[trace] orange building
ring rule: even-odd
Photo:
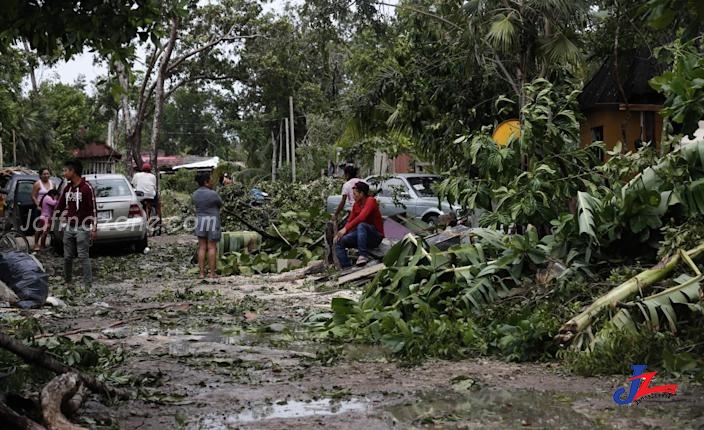
[[[662,108],[665,98],[650,87],[648,81],[665,70],[665,66],[657,62],[647,50],[643,49],[632,55],[620,57],[617,71],[616,63],[612,57],[607,59],[599,70],[586,85],[578,99],[581,111],[584,117],[581,122],[580,141],[582,146],[586,146],[595,141],[602,141],[607,150],[612,149],[618,142],[622,143],[623,151],[634,151],[643,142],[650,142],[655,148],[659,148],[663,122],[659,112]]]

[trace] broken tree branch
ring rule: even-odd
[[[22,342],[4,333],[0,333],[0,347],[9,351],[20,357],[29,364],[40,366],[53,372],[59,374],[73,372],[78,374],[83,384],[94,392],[123,399],[131,398],[128,391],[110,386],[92,376],[64,364],[41,349],[28,346]]]
[[[643,271],[605,294],[597,299],[580,314],[572,318],[561,327],[554,340],[563,345],[569,344],[575,336],[590,326],[596,317],[602,313],[607,307],[612,306],[639,292],[651,286],[669,275],[683,259],[682,256],[692,259],[704,252],[704,244],[700,244],[697,248],[683,252],[678,252],[671,257],[665,259],[653,268]]]

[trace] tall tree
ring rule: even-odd
[[[464,6],[470,31],[476,35],[473,54],[481,61],[494,64],[498,73],[511,87],[521,109],[525,102],[524,85],[538,78],[550,78],[550,73],[561,68],[578,66],[582,60],[582,52],[580,44],[580,34],[587,26],[589,1],[585,0],[518,0],[514,1],[492,0],[469,0]]]
[[[121,87],[121,109],[130,161],[136,165],[141,164],[143,130],[148,118],[152,118],[151,141],[152,157],[156,157],[156,146],[159,141],[164,103],[177,89],[186,84],[197,82],[225,83],[236,80],[235,72],[230,65],[239,49],[242,40],[256,37],[256,20],[262,9],[257,3],[246,0],[224,0],[218,3],[199,6],[191,2],[174,4],[164,12],[162,19],[168,21],[169,34],[165,40],[152,40],[147,47],[146,69],[139,82],[135,101],[130,100],[130,87],[134,79],[125,63],[120,61],[115,63],[115,72]]]

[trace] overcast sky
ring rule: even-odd
[[[94,55],[90,53],[86,50],[82,55],[77,55],[71,60],[67,62],[62,61],[53,67],[41,66],[35,71],[38,82],[58,80],[63,83],[70,84],[74,83],[80,76],[83,76],[87,85],[86,89],[92,93],[92,84],[98,76],[105,75],[107,71],[107,66],[105,62],[95,64]],[[282,11],[284,6],[288,2],[285,0],[273,0],[273,2],[264,2],[263,6],[264,12],[273,11]],[[304,0],[289,0],[289,3],[296,4]],[[25,80],[25,86],[30,85],[28,76]],[[201,0],[201,2],[205,2],[209,0]]]

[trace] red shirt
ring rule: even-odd
[[[69,183],[64,189],[58,201],[56,209],[60,215],[65,208],[67,211],[67,219],[68,225],[73,227],[80,226],[93,229],[96,225],[96,209],[95,194],[91,185],[82,178],[77,185]]]
[[[359,223],[366,223],[375,227],[382,237],[384,237],[383,221],[376,198],[368,196],[361,203],[355,202],[352,208],[352,211],[344,228],[349,232],[353,230]]]

